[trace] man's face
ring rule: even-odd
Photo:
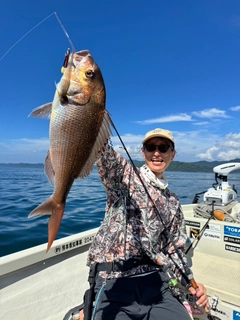
[[[145,144],[145,148],[142,149],[142,153],[147,165],[152,172],[159,178],[162,178],[163,174],[163,173],[167,168],[172,160],[174,159],[176,152],[172,150],[172,145],[170,141],[168,139],[155,137],[157,138],[152,138],[146,141]],[[170,146],[166,152],[162,152],[157,149],[155,146],[155,148],[151,145],[157,146],[166,145]],[[149,145],[151,150],[152,149],[156,149],[153,151],[148,151],[146,147],[148,147]],[[166,146],[165,149],[167,148]]]

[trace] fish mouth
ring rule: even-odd
[[[80,50],[82,51],[75,52],[74,55],[74,59],[79,62],[84,58],[91,56],[91,54],[89,50]]]
[[[77,106],[81,105],[85,105],[90,102],[91,98],[90,96],[87,100],[87,97],[84,97],[82,93],[78,93],[80,94],[75,94],[73,98],[68,98],[67,103],[73,105]],[[83,99],[85,98],[86,100]]]

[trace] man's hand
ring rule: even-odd
[[[198,288],[196,289],[192,288],[194,287],[189,287],[189,292],[197,298],[196,304],[200,307],[204,307],[209,308],[209,304],[208,299],[206,292],[206,289],[203,284],[197,283]]]
[[[81,310],[79,316],[79,320],[84,320],[84,314],[83,310]],[[77,318],[75,319],[77,320]]]

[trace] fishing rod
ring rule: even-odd
[[[110,119],[113,127],[125,151],[132,165],[134,170],[140,181],[148,197],[152,203],[155,211],[158,215],[167,235],[169,238],[175,250],[183,265],[184,270],[187,277],[191,286],[197,291],[198,287],[196,282],[188,266],[182,258],[180,253],[178,247],[177,247],[172,235],[168,229],[165,223],[164,218],[162,214],[158,209],[154,201],[149,193],[147,188],[144,182],[141,177],[139,172],[130,155],[118,131],[112,120]],[[210,310],[206,307],[205,306],[205,311],[209,320],[214,320],[213,316],[210,314]]]
[[[187,254],[189,251],[193,246],[196,241],[199,241],[202,236],[203,233],[206,229],[208,225],[210,220],[213,218],[214,214],[214,205],[215,201],[212,201],[212,210],[210,215],[207,221],[204,225],[200,231],[198,236],[193,240],[188,248],[185,253]]]
[[[43,23],[52,16],[55,15],[56,18],[63,31],[69,42],[72,48],[73,53],[77,51],[76,50],[67,32],[58,16],[56,12],[53,12],[41,21],[27,32],[18,40],[8,49],[0,59],[0,63],[10,51],[22,40],[35,29]]]

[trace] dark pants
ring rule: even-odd
[[[174,297],[169,289],[168,290],[167,280],[163,272],[155,272],[148,275],[135,277],[112,279],[108,279],[104,285],[104,279],[97,277],[95,286],[96,298],[92,319],[97,320],[147,320],[189,320],[190,317],[184,306]]]

